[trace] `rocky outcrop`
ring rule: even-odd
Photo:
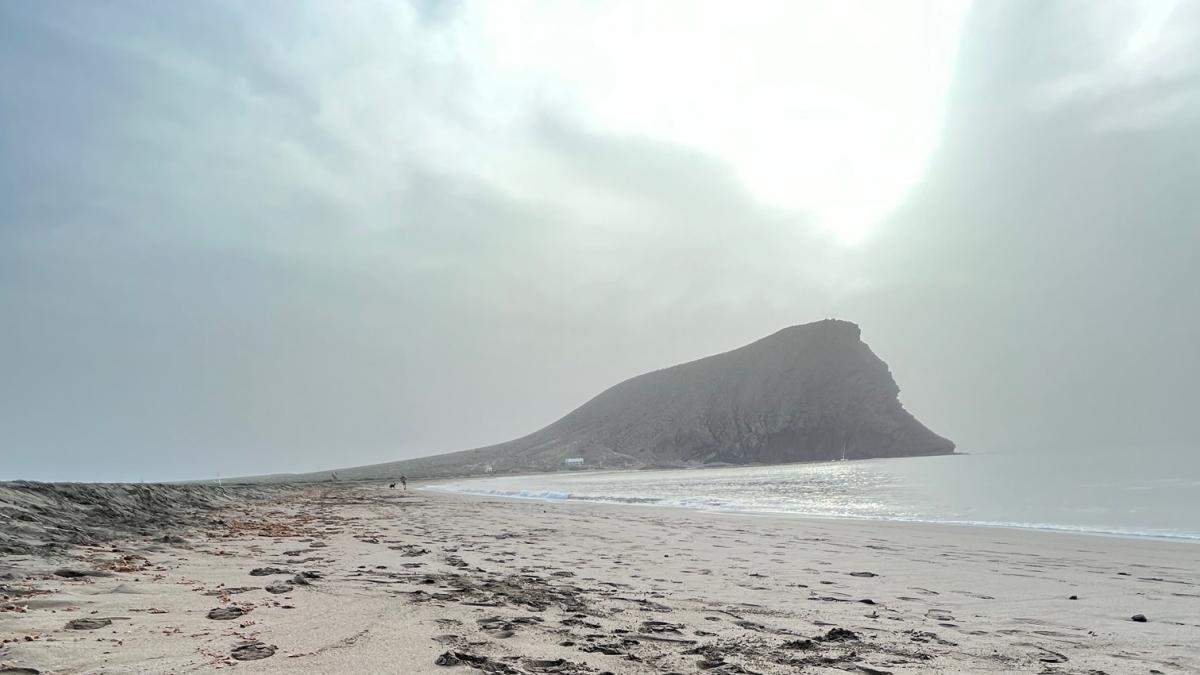
[[[269,488],[205,486],[197,485],[53,483],[19,481],[0,483],[0,555],[56,554],[75,546],[96,546],[112,540],[133,536],[151,537],[162,543],[174,544],[186,541],[177,533],[195,525],[206,512],[240,503],[249,498],[263,498],[271,492]]]
[[[862,341],[859,326],[845,321],[828,320],[787,328],[739,349],[638,376],[611,387],[556,422],[528,436],[494,446],[413,460],[338,470],[341,479],[390,477],[404,473],[413,478],[492,472],[558,470],[567,457],[583,457],[586,467],[639,468],[786,462],[950,454],[955,444],[929,430],[904,409],[898,399],[899,389],[885,363]],[[329,474],[279,476],[280,480],[328,479]]]

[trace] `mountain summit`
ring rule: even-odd
[[[854,323],[832,319],[786,328],[741,348],[634,377],[608,389],[552,424],[525,437],[492,446],[417,459],[337,470],[341,479],[393,477],[403,473],[415,478],[497,472],[560,470],[568,458],[582,458],[582,465],[591,468],[683,467],[722,464],[747,464],[950,454],[955,444],[928,429],[903,408],[898,398],[899,389],[885,363],[861,340],[860,328]],[[327,473],[271,477],[280,480],[324,479]]]

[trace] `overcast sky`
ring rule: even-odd
[[[431,2],[15,2],[0,3],[0,479],[152,480],[322,469],[444,452],[505,440],[547,424],[604,388],[635,374],[740,346],[785,326],[833,316],[859,322],[865,339],[891,366],[910,411],[966,451],[1114,452],[1195,445],[1200,377],[1200,2],[859,3]]]

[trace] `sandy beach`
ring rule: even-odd
[[[244,502],[225,500],[185,523],[144,524],[107,542],[12,553],[0,557],[0,673],[192,672],[231,668],[249,672],[524,673],[1059,672],[1063,673],[1200,672],[1200,544],[1002,529],[733,515],[651,507],[478,498],[378,485],[339,485],[258,491]]]

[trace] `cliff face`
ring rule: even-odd
[[[642,464],[782,462],[841,458],[881,457],[952,452],[953,444],[928,430],[903,409],[897,398],[899,390],[886,365],[861,341],[859,328],[852,323],[832,320],[788,328],[737,350],[636,377],[615,386],[534,436],[540,440],[562,439],[575,445],[586,459],[589,448],[598,448]]]
[[[739,349],[635,377],[615,385],[556,422],[528,436],[497,445],[450,454],[338,471],[342,479],[385,477],[406,473],[412,477],[494,472],[560,469],[565,457],[582,457],[588,467],[634,468],[691,466],[720,463],[739,464],[951,454],[955,444],[929,430],[904,409],[898,399],[899,389],[886,365],[861,340],[858,326],[846,321],[827,320],[787,328]],[[293,480],[309,476],[279,477]]]

